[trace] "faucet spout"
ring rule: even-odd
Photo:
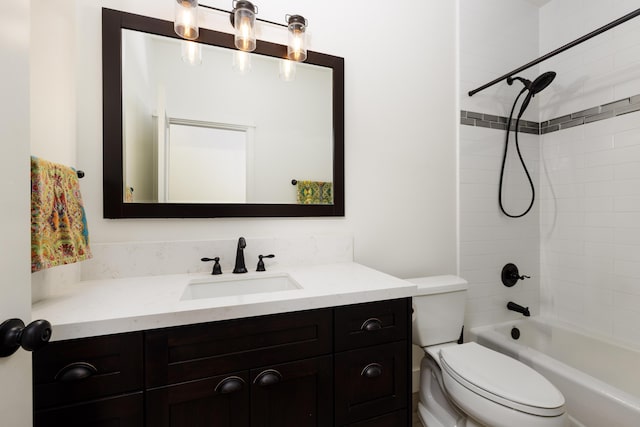
[[[235,265],[233,273],[247,273],[247,269],[245,265],[244,253],[243,251],[246,246],[246,241],[244,237],[240,237],[238,241],[236,255]]]
[[[508,310],[514,311],[522,314],[526,317],[530,316],[529,308],[528,307],[524,307],[516,303],[509,301],[507,305]]]

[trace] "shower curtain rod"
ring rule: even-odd
[[[640,15],[640,9],[636,9],[636,10],[585,35],[567,44],[536,59],[492,81],[469,92],[468,95],[471,96],[501,81],[535,65],[558,54],[611,29],[627,21]]]

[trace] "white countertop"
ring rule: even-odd
[[[241,275],[247,278],[254,276],[277,273],[286,273],[303,288],[301,289],[244,295],[188,300],[180,300],[189,281],[196,279],[238,276],[225,271],[223,276],[212,276],[207,273],[199,273],[84,281],[68,289],[64,294],[35,303],[32,307],[32,319],[47,319],[53,326],[52,341],[151,329],[253,316],[312,309],[414,296],[417,285],[355,263],[342,263],[289,268],[285,267],[270,268],[267,273],[251,272]]]

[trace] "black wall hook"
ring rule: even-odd
[[[518,280],[523,280],[531,277],[524,275],[521,276],[516,265],[512,263],[507,263],[503,268],[501,274],[502,283],[507,287],[511,287],[515,285]]]

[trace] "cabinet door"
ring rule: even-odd
[[[144,418],[143,409],[143,396],[142,392],[92,401],[77,405],[66,406],[54,409],[39,411],[34,412],[34,427],[142,427]]]
[[[212,426],[221,427],[249,427],[249,377],[248,372],[240,372],[191,382],[148,390],[146,394],[147,427],[208,427]]]
[[[272,366],[251,370],[251,427],[317,427],[333,425],[333,367],[331,355],[321,357]]]
[[[335,386],[336,406],[336,425],[340,426],[352,423],[401,409],[406,407],[408,402],[407,393],[408,368],[407,363],[407,341],[392,343],[335,354],[335,370],[336,382]]]

